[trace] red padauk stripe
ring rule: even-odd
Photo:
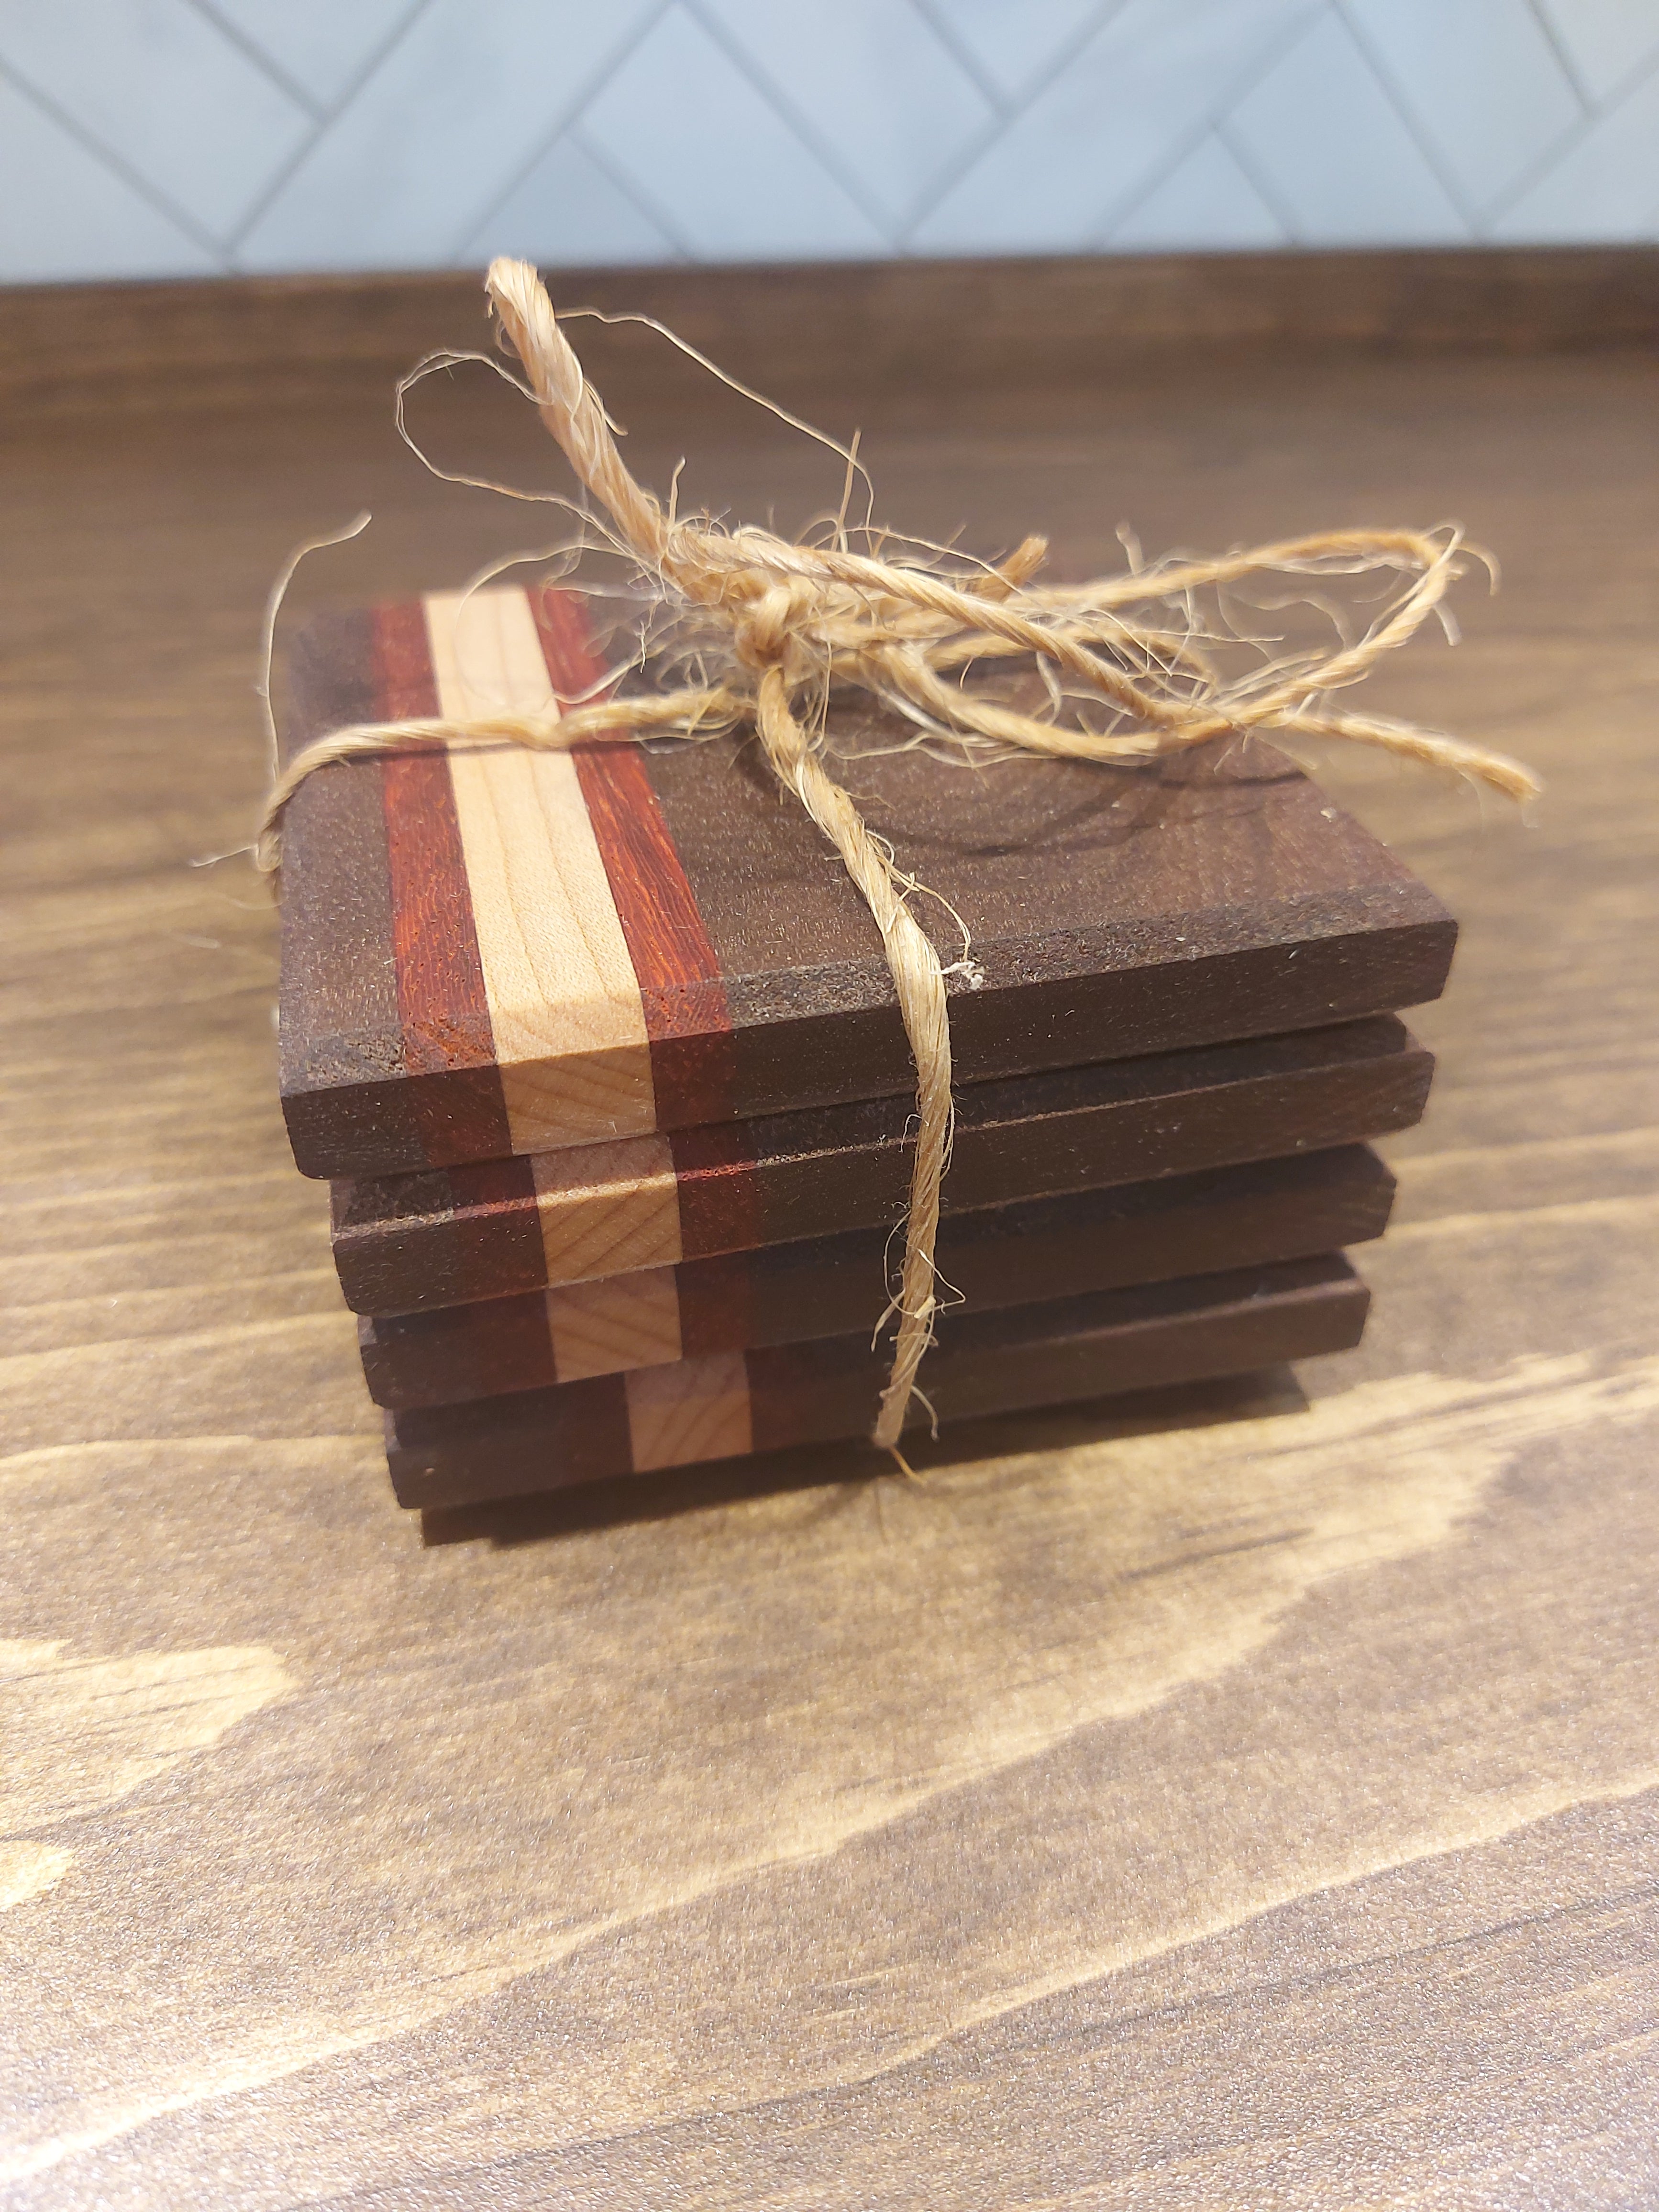
[[[447,762],[441,753],[391,756],[384,762],[382,791],[391,883],[394,960],[404,1068],[410,1078],[427,1154],[433,1164],[495,1157],[511,1150],[510,1133],[495,1067],[495,1051]],[[374,611],[374,635],[379,712],[385,720],[437,715],[439,708],[423,608],[417,601],[381,605]],[[419,1079],[455,1076],[440,1086]]]
[[[647,758],[635,743],[620,741],[574,749],[573,758],[638,984],[650,1047],[659,1128],[729,1120],[734,1091],[731,1019],[720,965],[650,779]],[[604,672],[580,598],[548,588],[531,595],[550,681],[563,697],[582,693]]]

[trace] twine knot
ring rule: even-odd
[[[746,584],[751,577],[760,587],[752,599],[744,593],[743,611],[731,618],[731,650],[735,659],[757,675],[774,666],[781,669],[793,690],[805,680],[808,663],[822,658],[814,649],[813,635],[823,613],[823,587],[805,575],[780,578],[751,569],[742,579]]]
[[[335,730],[276,769],[255,853],[262,867],[279,866],[282,811],[306,775],[334,761],[479,737],[553,749],[617,733],[703,738],[752,724],[775,772],[836,848],[878,932],[917,1073],[916,1134],[901,1272],[877,1328],[897,1316],[896,1342],[872,1437],[895,1454],[938,1310],[933,1258],[954,1117],[945,969],[908,902],[922,887],[902,872],[823,762],[827,703],[833,689],[859,689],[914,724],[918,740],[981,759],[1016,750],[1101,762],[1136,762],[1255,728],[1358,740],[1527,799],[1540,787],[1519,763],[1430,730],[1337,708],[1330,695],[1355,684],[1441,607],[1466,550],[1460,530],[1342,529],[1200,561],[1176,558],[1073,586],[1036,585],[1046,543],[1030,537],[995,567],[865,531],[870,551],[854,552],[841,526],[830,544],[791,543],[751,526],[728,532],[708,517],[672,520],[625,468],[604,408],[586,380],[533,268],[499,259],[485,284],[544,421],[609,521],[610,547],[628,556],[678,628],[689,681],[646,696],[602,695],[551,720],[503,715],[462,723],[418,720]],[[1335,650],[1273,653],[1236,626],[1224,596],[1247,579],[1270,573],[1313,579],[1392,569],[1407,580],[1358,637],[1340,629]],[[1229,679],[1222,664],[1241,639],[1264,647],[1260,665]],[[1041,679],[1035,705],[1003,680],[1024,670]],[[1195,611],[1200,592],[1217,595],[1218,627],[1206,631]],[[398,392],[421,375],[458,358],[445,354],[419,366]],[[949,971],[976,976],[963,929],[963,953]],[[280,588],[267,618],[268,653]]]

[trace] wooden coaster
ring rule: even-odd
[[[455,1407],[386,1414],[388,1464],[399,1503],[413,1507],[451,1505],[543,1492],[579,1483],[798,1444],[863,1436],[872,1425],[887,1363],[866,1334],[797,1346],[725,1353]],[[927,1390],[942,1422],[1236,1373],[1350,1347],[1359,1341],[1369,1300],[1364,1285],[1340,1256],[1326,1256],[970,1316],[946,1316],[927,1365]],[[926,1425],[926,1409],[914,1404],[913,1422]]]
[[[908,1100],[886,1099],[468,1167],[336,1186],[333,1252],[349,1305],[371,1315],[428,1310],[895,1222],[904,1206],[911,1158]],[[1391,1016],[1332,1029],[1046,1073],[963,1090],[945,1204],[950,1212],[1354,1144],[1415,1123],[1425,1102],[1432,1059]]]
[[[539,1152],[910,1091],[914,1073],[873,924],[830,848],[744,742],[620,744],[551,755],[495,745],[338,764],[309,778],[287,811],[283,886],[282,1092],[297,1164],[312,1176],[367,1175]],[[865,757],[843,769],[872,827],[970,929],[972,968],[951,977],[957,1075],[963,1083],[1315,1025],[1423,1002],[1441,991],[1455,933],[1450,916],[1399,862],[1272,748],[1243,739],[1125,769],[1023,757],[971,773],[909,750]],[[559,591],[491,589],[317,619],[294,651],[290,745],[350,720],[537,710],[586,690],[627,644],[597,646],[583,599]],[[946,907],[923,897],[915,910],[951,964],[963,949]],[[830,738],[853,745],[895,731],[836,721]]]
[[[869,1331],[878,1316],[890,1258],[888,1232],[873,1228],[421,1315],[362,1321],[359,1338],[371,1397],[397,1410],[441,1406],[696,1358]],[[937,1254],[941,1272],[965,1314],[1322,1254],[1381,1236],[1395,1188],[1389,1170],[1365,1147],[1352,1148],[958,1214],[943,1225]]]

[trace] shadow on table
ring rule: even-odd
[[[422,1539],[427,1547],[481,1540],[502,1547],[554,1540],[599,1528],[659,1521],[761,1496],[902,1478],[884,1455],[865,1443],[845,1443],[784,1449],[583,1486],[533,1497],[423,1511]],[[1308,1402],[1291,1367],[953,1424],[934,1441],[923,1435],[906,1438],[906,1452],[917,1477],[994,1459],[1048,1456],[1110,1438],[1304,1412]]]

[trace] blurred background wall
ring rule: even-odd
[[[1659,237],[1659,0],[0,0],[0,281],[475,265],[501,250],[556,265],[1288,246],[1636,240]]]

